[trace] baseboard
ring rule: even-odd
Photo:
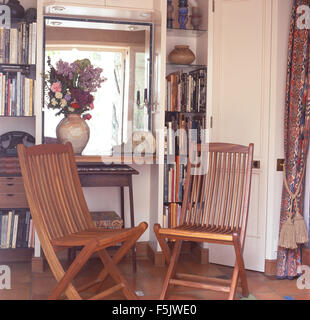
[[[147,255],[148,257],[152,262],[155,266],[165,266],[165,258],[162,252],[161,251],[157,251],[153,249],[153,247],[149,244],[148,243],[147,250]]]
[[[272,276],[276,275],[276,268],[277,260],[269,260],[265,259],[265,269],[264,274],[267,276]]]
[[[208,264],[209,262],[209,250],[205,248],[202,248],[198,243],[194,242],[183,242],[181,252],[183,254],[192,254],[197,259],[198,263],[203,264]],[[165,259],[164,255],[162,251],[156,251],[151,245],[147,245],[147,254],[148,258],[152,261],[155,266],[164,266],[165,264]]]
[[[276,275],[276,269],[277,261],[276,259],[274,260],[265,260],[265,270],[264,274],[268,276],[272,276]],[[302,265],[305,265],[310,266],[310,249],[308,248],[302,248]]]
[[[46,259],[43,257],[32,257],[31,264],[31,269],[32,273],[44,273],[44,272],[46,269]]]
[[[305,265],[310,266],[310,249],[308,248],[303,248],[302,251],[302,264]]]

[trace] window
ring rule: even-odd
[[[71,45],[67,47],[59,47],[55,46],[51,47],[47,47],[45,56],[50,57],[53,65],[60,59],[68,62],[72,62],[78,59],[88,58],[95,66],[103,69],[103,76],[107,79],[99,90],[95,93],[94,110],[90,111],[92,118],[88,123],[90,130],[90,139],[82,155],[104,155],[111,154],[112,146],[119,145],[124,141],[124,122],[127,122],[126,115],[124,112],[124,94],[125,72],[125,61],[127,54],[127,48],[95,48]],[[53,110],[44,108],[44,137],[56,138],[56,133],[55,129],[62,117],[56,117],[57,110]]]

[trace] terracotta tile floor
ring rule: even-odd
[[[17,263],[9,265],[11,269],[11,290],[0,290],[0,300],[41,300],[46,299],[56,283],[49,269],[42,273],[31,273],[31,268],[30,263]],[[249,289],[251,294],[252,299],[263,300],[310,300],[310,290],[301,290],[297,288],[296,280],[278,280],[274,277],[268,277],[261,273],[251,271],[247,271]],[[151,261],[146,258],[140,258],[137,262],[137,274],[132,274],[132,267],[130,259],[124,259],[119,266],[123,273],[135,290],[141,292],[141,299],[150,300],[157,300],[160,293],[163,281],[166,271],[166,267],[157,267],[153,265]],[[218,265],[211,264],[205,265],[197,264],[193,257],[188,254],[183,254],[177,271],[187,273],[192,272],[196,274],[226,278],[230,277],[232,273],[232,268]],[[169,293],[168,299],[175,300],[222,300],[226,298],[227,294],[217,292],[205,291],[181,287],[175,287]],[[95,276],[97,271],[101,269],[101,264],[99,260],[95,258],[89,261],[76,279],[76,283],[80,284]],[[125,299],[121,293],[116,293],[108,299],[119,300]],[[241,291],[238,289],[236,298],[239,299]]]

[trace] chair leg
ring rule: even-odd
[[[239,236],[237,234],[233,234],[233,241],[235,250],[236,258],[236,263],[234,271],[235,278],[233,275],[233,279],[236,283],[236,287],[237,285],[239,273],[240,271],[240,277],[242,289],[242,294],[244,297],[248,297],[249,293],[249,291],[247,281],[246,274],[242,252]],[[235,288],[234,293],[236,289],[237,288]]]
[[[49,297],[49,300],[55,300],[59,298],[62,293],[66,290],[71,283],[74,278],[78,273],[91,256],[93,253],[96,246],[97,245],[95,241],[92,241],[82,249],[82,250],[76,258],[69,267],[68,269],[57,285],[54,289]]]
[[[172,255],[168,268],[166,276],[164,282],[163,286],[162,291],[159,298],[160,300],[164,300],[166,296],[167,291],[169,284],[171,278],[175,275],[176,265],[180,255],[182,240],[176,240],[172,254]]]
[[[136,233],[133,237],[125,241],[122,245],[117,251],[114,255],[112,259],[114,264],[117,265],[128,252],[136,242],[139,238],[143,232],[139,231],[141,232]],[[94,288],[96,292],[100,291],[102,287],[104,281],[108,275],[108,272],[105,267],[98,275],[96,280],[95,280],[97,288]],[[83,286],[80,290],[84,290]]]
[[[125,278],[119,270],[114,262],[105,249],[99,251],[98,254],[105,267],[105,269],[111,276],[117,284],[121,284],[123,287],[123,292],[126,298],[130,300],[138,300],[138,298],[135,293],[130,286]]]
[[[160,226],[159,224],[155,224],[153,229],[160,246],[163,251],[163,253],[165,257],[166,263],[169,265],[171,258],[171,251],[165,239],[159,233]]]

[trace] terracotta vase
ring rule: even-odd
[[[190,64],[195,60],[195,56],[193,52],[190,50],[188,45],[176,45],[174,50],[171,51],[168,57],[169,62],[175,64]]]
[[[89,140],[90,134],[89,127],[84,119],[78,114],[68,114],[61,120],[56,129],[57,138],[60,143],[64,144],[68,141],[72,143],[73,151],[75,155],[80,155],[86,146]]]

